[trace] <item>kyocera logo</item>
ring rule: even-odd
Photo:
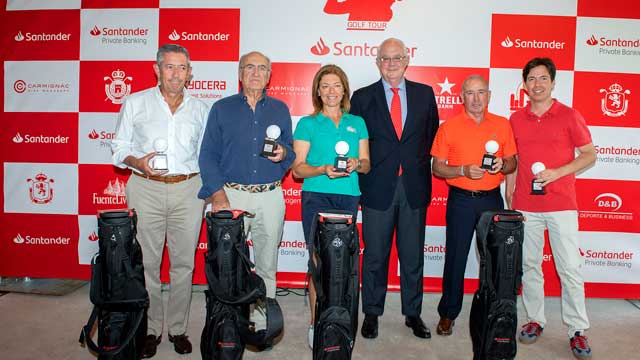
[[[310,49],[311,53],[317,56],[324,56],[330,53],[335,56],[362,57],[377,57],[378,45],[372,45],[366,42],[359,44],[349,44],[339,41],[327,44],[321,36],[318,41]],[[408,55],[413,58],[417,50],[417,47],[408,47],[407,50]]]
[[[61,236],[55,237],[51,237],[33,236],[27,235],[23,237],[19,232],[13,239],[14,244],[35,245],[68,245],[71,239],[66,237]]]
[[[92,140],[98,140],[96,139],[105,140],[112,140],[115,136],[115,132],[108,132],[103,130],[103,131],[98,132],[94,129],[92,129],[92,131],[88,134],[88,138]]]
[[[640,39],[626,39],[618,38],[610,39],[603,37],[597,38],[592,33],[591,37],[586,40],[586,44],[592,46],[601,45],[599,46],[615,47],[636,48],[640,48]]]
[[[15,34],[14,40],[18,42],[26,41],[28,42],[32,42],[61,41],[65,41],[70,40],[71,34],[67,33],[66,34],[61,32],[56,34],[54,33],[37,33],[39,34],[34,33],[26,32],[24,36],[20,30],[16,36]]]
[[[194,79],[189,82],[186,88],[189,90],[219,90],[223,91],[227,89],[227,82],[224,80],[200,80]]]
[[[612,193],[603,193],[598,195],[594,200],[598,208],[604,209],[608,211],[614,212],[620,209],[622,205],[622,201],[621,197],[616,194]]]
[[[564,49],[565,43],[566,42],[562,42],[554,40],[547,41],[539,40],[526,40],[518,38],[512,41],[508,35],[507,35],[505,39],[501,41],[500,45],[505,48],[513,48],[551,49]]]
[[[173,41],[182,40],[210,41],[228,41],[230,37],[230,33],[223,33],[219,32],[215,33],[204,33],[200,32],[194,33],[183,32],[179,33],[174,29],[168,36],[169,40]]]

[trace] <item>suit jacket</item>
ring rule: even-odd
[[[384,210],[389,207],[393,198],[400,164],[403,170],[402,179],[410,207],[414,209],[427,206],[430,202],[431,194],[431,161],[430,151],[439,123],[438,111],[433,90],[430,86],[406,80],[407,112],[404,128],[400,140],[396,135],[385,96],[382,80],[354,92],[351,101],[351,113],[364,118],[369,134],[371,170],[367,175],[359,175],[362,205],[379,210]]]

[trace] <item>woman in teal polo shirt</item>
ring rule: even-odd
[[[293,148],[297,156],[291,168],[295,177],[304,179],[301,198],[302,206],[302,224],[307,247],[311,242],[314,235],[309,232],[316,213],[333,209],[351,212],[356,219],[360,193],[358,181],[358,173],[367,173],[370,169],[368,134],[364,120],[358,116],[349,114],[350,106],[350,93],[348,79],[343,70],[335,65],[324,65],[315,75],[312,87],[314,114],[302,118],[297,125],[294,134],[294,143]],[[350,148],[346,155],[348,159],[346,172],[338,172],[334,167],[334,161],[337,156],[335,146],[338,141],[346,141]],[[316,295],[313,282],[309,282],[310,293],[311,323],[309,330],[309,347],[313,345],[313,327]]]

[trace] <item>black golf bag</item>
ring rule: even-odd
[[[92,260],[92,273],[90,293],[90,300],[95,306],[86,325],[82,329],[79,342],[86,345],[97,354],[99,360],[122,360],[141,359],[147,330],[147,311],[149,300],[145,283],[141,249],[136,237],[136,228],[137,216],[134,209],[101,211],[98,216],[98,237],[99,251]],[[96,345],[90,336],[96,320],[98,321],[98,344]]]
[[[514,359],[516,355],[517,308],[516,299],[520,289],[522,273],[522,247],[524,235],[524,216],[517,211],[507,210],[484,211],[477,224],[476,231],[476,238],[478,250],[480,257],[480,288],[475,292],[470,313],[470,332],[473,345],[474,360],[493,360]]]
[[[201,355],[204,360],[220,360],[241,359],[247,343],[260,349],[272,345],[273,339],[281,333],[283,326],[283,320],[281,310],[275,299],[267,298],[264,281],[252,270],[254,266],[249,257],[249,250],[244,229],[244,216],[253,216],[246,212],[238,210],[210,212],[206,214],[208,250],[205,256],[205,272],[209,289],[205,291],[206,303],[206,319],[201,338]],[[249,321],[249,313],[251,305],[267,315],[267,328],[256,331],[253,323]]]
[[[330,212],[317,214],[311,229],[311,233],[314,237],[309,266],[311,277],[317,293],[315,313],[313,348],[313,360],[339,360],[350,359],[355,340],[358,322],[359,284],[359,237],[355,221],[351,214],[342,211],[332,210]]]

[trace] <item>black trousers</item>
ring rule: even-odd
[[[446,216],[446,249],[442,283],[442,296],[438,306],[439,315],[454,320],[461,312],[463,297],[464,275],[471,243],[477,222],[482,212],[486,210],[504,208],[503,201],[499,188],[480,196],[473,196],[463,191],[459,191],[455,188],[450,187],[447,203]]]
[[[388,279],[389,259],[393,237],[394,229],[396,230],[396,244],[400,265],[402,313],[407,316],[417,316],[421,314],[423,291],[423,270],[424,260],[423,251],[425,235],[426,213],[426,207],[413,209],[409,206],[402,182],[398,181],[391,206],[385,210],[377,210],[363,206],[362,211],[363,221],[362,228],[365,247],[363,255],[362,274],[362,307],[364,314],[383,315]]]

